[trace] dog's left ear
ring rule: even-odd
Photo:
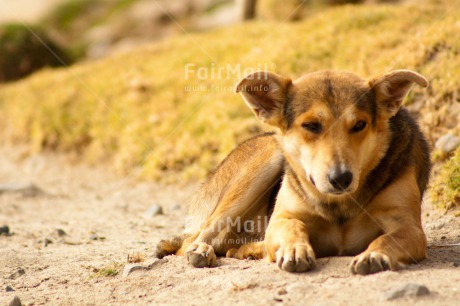
[[[398,111],[402,103],[402,102],[413,85],[415,83],[423,87],[428,87],[428,81],[421,75],[410,70],[396,70],[375,78],[374,78],[369,81],[369,86],[374,89],[376,95],[376,99],[380,109],[382,112],[390,117],[394,116]]]
[[[286,99],[287,92],[289,87],[293,82],[289,79],[270,72],[262,71],[258,71],[250,74],[240,80],[236,86],[236,92],[241,93],[246,103],[249,107],[262,122],[284,129],[283,110]]]

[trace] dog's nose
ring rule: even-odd
[[[338,169],[337,169],[330,171],[328,174],[328,179],[331,185],[337,190],[343,191],[344,190],[349,187],[353,179],[353,175],[350,171],[346,170],[347,171],[342,171]]]

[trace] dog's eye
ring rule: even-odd
[[[314,133],[314,134],[318,134],[321,133],[322,129],[322,125],[318,122],[306,122],[302,124],[302,127],[308,131]]]
[[[356,133],[361,131],[366,127],[367,123],[365,121],[361,120],[360,120],[352,127],[351,132],[352,133]]]

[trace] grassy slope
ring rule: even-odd
[[[22,81],[0,88],[0,132],[7,141],[30,143],[34,151],[46,148],[80,152],[89,162],[112,161],[121,172],[139,168],[146,178],[170,180],[202,178],[240,141],[262,129],[237,95],[228,90],[196,92],[185,91],[185,86],[221,86],[232,87],[240,77],[234,73],[230,78],[201,80],[192,75],[188,81],[184,77],[184,67],[187,63],[206,67],[242,64],[241,67],[255,67],[266,64],[270,70],[295,77],[307,72],[322,69],[336,69],[349,70],[366,77],[399,68],[414,69],[429,77],[432,85],[427,92],[416,88],[407,103],[428,98],[432,101],[451,103],[460,86],[456,78],[460,73],[459,7],[450,7],[455,1],[447,0],[439,1],[431,0],[420,5],[392,6],[348,6],[333,8],[300,23],[280,24],[256,22],[202,34],[187,35],[97,62],[85,63],[66,69],[44,71]]]
[[[430,194],[440,208],[447,209],[451,209],[454,207],[460,207],[460,148],[457,148],[454,154],[443,166],[439,174],[435,178],[430,191]],[[460,210],[456,212],[456,215],[460,216]]]

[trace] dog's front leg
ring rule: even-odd
[[[192,266],[198,268],[211,267],[216,266],[216,262],[217,258],[215,252],[213,248],[210,244],[213,238],[217,235],[212,226],[208,226],[201,231],[185,240],[184,241],[181,247],[175,255],[184,255]]]
[[[371,274],[387,270],[396,270],[405,264],[416,263],[425,258],[426,242],[426,238],[421,228],[415,225],[405,224],[407,225],[401,225],[393,231],[383,235],[374,240],[369,246],[367,250],[354,258],[350,266],[352,273],[364,275]]]
[[[417,186],[415,176],[413,170],[410,170],[397,181],[391,185],[374,199],[366,212],[371,221],[377,223],[383,232],[383,234],[375,239],[364,252],[355,257],[350,266],[352,273],[357,274],[370,274],[386,270],[396,270],[401,266],[418,262],[425,258],[426,254],[426,237],[423,231],[421,221],[420,192]]]
[[[315,264],[315,255],[310,243],[306,224],[300,220],[292,218],[285,214],[281,213],[277,213],[273,215],[266,232],[265,245],[267,251],[268,259],[273,262],[275,261],[280,269],[290,272],[304,272],[312,269]]]

